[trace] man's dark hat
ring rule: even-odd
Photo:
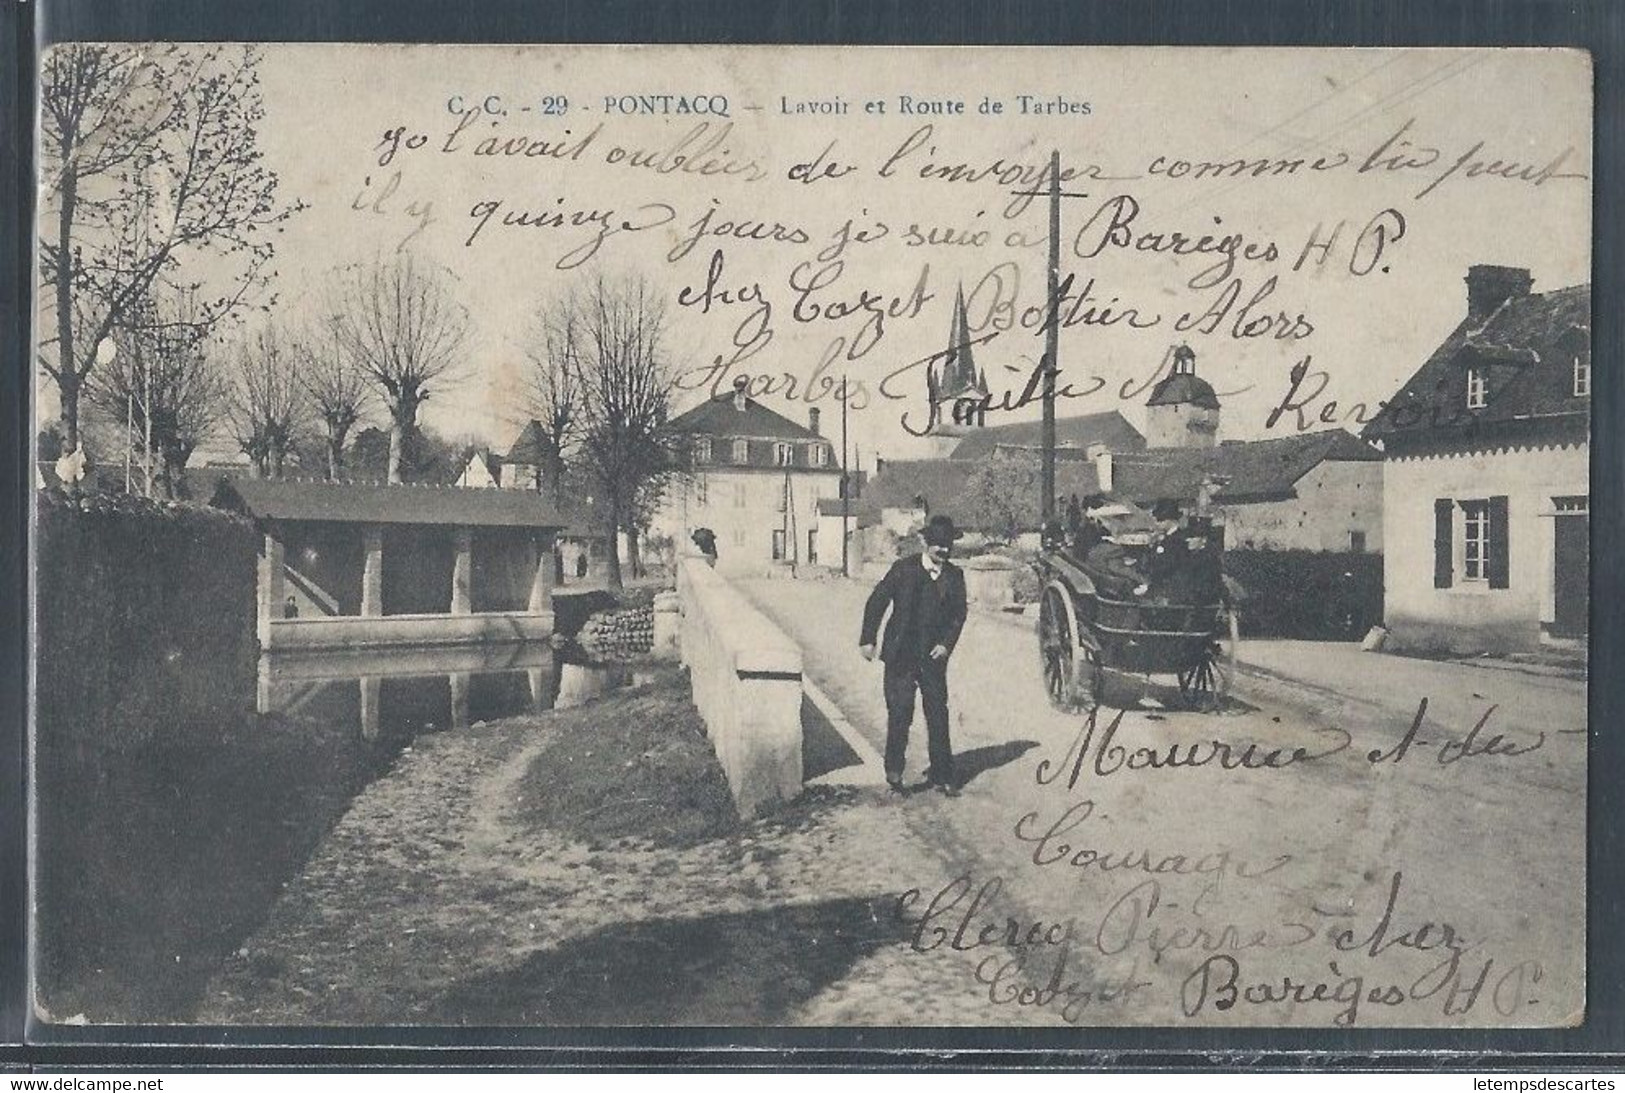
[[[949,546],[962,535],[955,527],[951,518],[944,515],[932,516],[920,534],[926,544],[933,546]]]

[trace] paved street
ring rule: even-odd
[[[1140,709],[1138,681],[1118,679],[1094,723],[1052,710],[1043,697],[1031,620],[972,615],[949,671],[954,743],[966,792],[956,801],[921,792],[894,803],[896,819],[936,861],[918,877],[898,868],[894,885],[908,900],[913,942],[901,958],[951,968],[989,1023],[1037,1022],[1403,1026],[1551,1024],[1579,1020],[1583,1003],[1585,685],[1571,680],[1364,653],[1352,646],[1263,641],[1246,646],[1234,702],[1220,713]],[[876,749],[884,739],[880,668],[858,656],[857,632],[867,585],[835,581],[744,581],[746,592],[804,646],[808,674]],[[917,720],[909,755],[912,781],[924,760],[924,730]]]

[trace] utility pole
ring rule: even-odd
[[[850,577],[849,560],[850,491],[851,485],[848,464],[848,403],[849,389],[847,383],[847,376],[843,373],[841,388],[841,512],[842,516],[841,529],[841,552],[843,577]]]
[[[146,497],[151,498],[153,490],[152,444],[152,398],[151,361],[147,360],[143,366],[144,398],[144,423],[145,491]]]
[[[1047,527],[1055,516],[1055,450],[1056,442],[1055,409],[1058,363],[1060,259],[1060,158],[1058,150],[1053,150],[1049,170],[1049,244],[1046,340],[1042,402],[1041,446],[1042,450],[1041,489],[1041,526]]]

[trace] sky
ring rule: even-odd
[[[525,422],[526,335],[546,302],[596,274],[644,277],[666,306],[680,408],[746,374],[774,387],[761,401],[800,422],[817,405],[829,434],[840,415],[834,387],[843,374],[851,385],[849,428],[863,463],[920,454],[925,382],[917,362],[946,347],[956,292],[964,291],[978,365],[1014,403],[1044,346],[1038,307],[1044,302],[1046,203],[1012,194],[1035,186],[1053,148],[1065,168],[1062,271],[1110,323],[1078,321],[1060,333],[1061,415],[1116,409],[1141,426],[1148,383],[1175,343],[1187,342],[1223,400],[1222,438],[1277,436],[1293,417],[1266,426],[1303,357],[1328,376],[1314,411],[1357,430],[1350,404],[1387,398],[1464,315],[1466,268],[1479,262],[1530,268],[1537,293],[1590,279],[1591,70],[1583,53],[1525,50],[966,49],[279,45],[264,48],[261,144],[284,197],[306,203],[277,239],[277,318],[296,324],[317,316],[324,278],[335,268],[408,249],[446,269],[474,329],[455,383],[432,393],[424,419],[445,435],[479,435],[504,450]],[[1199,168],[1237,160],[1269,162],[1261,178]],[[1213,237],[1200,253],[1170,254],[1174,234]],[[992,413],[989,423],[1036,417],[1035,405]],[[480,155],[488,137],[533,155]],[[1215,240],[1240,233],[1233,270]],[[1298,263],[1307,243],[1336,236],[1332,246]],[[561,210],[587,225],[534,223]],[[955,163],[988,178],[942,178]]]

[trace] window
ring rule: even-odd
[[[1468,368],[1466,377],[1467,389],[1467,408],[1472,409],[1484,408],[1487,404],[1487,370],[1479,365]]]
[[[712,456],[711,441],[707,438],[701,438],[694,441],[693,455],[694,463],[702,465],[711,461]]]
[[[786,467],[793,465],[793,460],[794,447],[790,443],[775,443],[774,450],[775,466]]]
[[[1487,581],[1490,534],[1488,504],[1485,500],[1460,502],[1463,515],[1463,576],[1466,581]]]
[[[744,463],[748,462],[749,456],[749,445],[747,440],[743,439],[735,439],[732,443],[732,460],[736,463]]]
[[[1350,532],[1350,551],[1353,553],[1364,553],[1366,549],[1366,533],[1362,530],[1355,530]]]
[[[1510,562],[1509,537],[1510,515],[1509,498],[1503,494],[1486,498],[1463,500],[1441,498],[1434,500],[1434,588],[1449,589],[1458,583],[1479,585],[1486,584],[1490,590],[1510,588]]]
[[[828,459],[828,450],[826,446],[821,444],[815,444],[810,447],[810,461],[812,466],[821,467],[827,465]]]
[[[744,508],[748,505],[747,483],[743,481],[738,481],[734,483],[734,507],[739,508]]]
[[[789,507],[788,503],[790,487],[787,475],[786,480],[780,484],[777,490],[777,511],[782,513],[787,511]]]
[[[1588,352],[1580,352],[1573,357],[1573,395],[1578,396],[1588,397],[1590,393],[1590,365]]]
[[[809,564],[817,564],[818,560],[818,534],[817,529],[810,529],[807,534],[807,560]]]
[[[708,505],[708,484],[706,475],[701,474],[694,477],[694,496],[696,504],[701,507]]]
[[[784,529],[777,529],[772,532],[772,561],[785,561],[786,535]]]
[[[736,547],[745,548],[747,539],[746,536],[746,531],[742,528],[736,528],[733,533],[733,542]]]

